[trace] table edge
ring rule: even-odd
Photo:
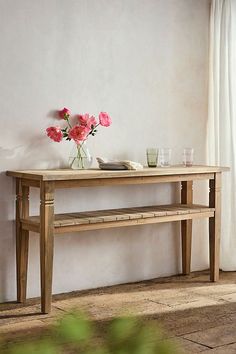
[[[154,177],[176,175],[190,175],[201,174],[218,173],[230,171],[230,167],[210,166],[198,165],[200,166],[194,166],[192,167],[206,168],[206,171],[200,170],[194,170],[188,167],[178,166],[181,171],[177,170],[176,166],[176,172],[173,171],[174,165],[171,170],[163,168],[163,172],[162,174],[155,173],[155,169],[145,170],[135,170],[113,171],[105,171],[98,169],[94,169],[88,170],[88,175],[79,174],[79,172],[68,176],[65,175],[63,176],[63,169],[61,169],[62,175],[44,175],[42,172],[38,174],[36,169],[28,172],[24,170],[20,170],[12,171],[13,170],[6,171],[6,175],[11,177],[30,180],[44,181],[77,180],[82,180],[105,179],[121,178],[148,177]],[[89,171],[96,171],[99,173],[92,175],[92,173],[89,176]],[[34,170],[37,173],[29,173]],[[69,171],[66,168],[64,171]],[[44,172],[49,171],[48,169]],[[41,169],[37,171],[42,171]],[[51,171],[56,171],[55,169]]]

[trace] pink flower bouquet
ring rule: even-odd
[[[76,144],[76,148],[77,152],[76,155],[69,165],[73,168],[83,168],[87,167],[85,163],[86,155],[84,144],[87,140],[89,136],[93,136],[97,133],[97,129],[99,125],[106,127],[110,126],[112,121],[109,115],[105,112],[100,112],[97,120],[94,116],[91,116],[87,113],[83,115],[78,115],[76,124],[73,125],[71,122],[71,113],[68,108],[64,108],[58,112],[59,118],[63,120],[67,123],[66,127],[62,128],[58,126],[48,127],[46,130],[47,136],[51,139],[56,142],[60,142],[64,139],[68,141],[73,140]],[[77,164],[74,163],[77,162]]]

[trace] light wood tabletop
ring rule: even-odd
[[[7,175],[9,176],[21,178],[47,181],[54,180],[60,180],[87,179],[110,178],[115,178],[152,176],[176,175],[210,173],[222,172],[230,169],[227,167],[212,166],[196,165],[189,167],[185,167],[182,165],[174,165],[176,166],[164,167],[159,167],[151,168],[145,167],[140,170],[109,170],[93,169],[83,170],[61,169],[49,169],[45,170],[41,169],[7,171]]]

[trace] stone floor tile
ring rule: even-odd
[[[235,293],[225,294],[220,296],[220,300],[228,302],[231,302],[236,303],[236,291]]]
[[[194,294],[209,296],[213,296],[217,298],[219,298],[222,296],[230,294],[236,294],[236,284],[234,283],[226,284],[221,281],[217,284],[213,283],[204,286],[198,287],[193,287],[189,290]]]
[[[181,337],[174,337],[176,338],[172,339],[176,344],[177,348],[182,349],[183,354],[197,353],[205,351],[209,348],[200,344],[193,342]]]
[[[170,310],[168,306],[145,300],[132,300],[132,296],[129,300],[124,298],[123,301],[119,301],[110,300],[105,297],[104,300],[102,297],[95,302],[90,299],[86,303],[79,298],[75,298],[70,301],[61,301],[54,304],[57,308],[68,312],[69,311],[75,309],[79,310],[84,311],[90,315],[94,319],[98,320],[107,319],[111,318],[115,316],[126,315],[138,315],[136,316],[145,315],[143,316],[153,315],[157,313],[162,313]]]
[[[218,300],[199,295],[197,295],[190,293],[178,292],[173,289],[172,294],[168,293],[162,294],[162,291],[158,292],[158,291],[155,292],[150,296],[147,295],[147,299],[148,299],[157,303],[169,306],[170,307],[175,311],[178,310],[184,310],[189,308],[204,307],[218,304]]]
[[[234,324],[223,325],[197,332],[189,334],[183,336],[183,338],[188,339],[197,343],[213,348],[229,344],[236,342],[236,323],[232,323]]]
[[[37,328],[41,328],[45,326],[46,326],[42,321],[38,320],[31,320],[33,321],[25,322],[21,322],[5,324],[0,327],[0,334],[1,336],[6,334],[9,333],[14,333],[23,331],[25,335],[27,332],[28,334],[35,330]]]
[[[161,313],[153,315],[151,318],[161,323],[171,335],[181,335],[199,331],[215,327],[220,324],[223,325],[236,323],[236,315],[235,311],[236,307],[235,304],[229,303],[205,307],[195,308],[191,308],[186,310],[180,311],[174,311],[167,313]]]
[[[49,318],[54,318],[59,315],[62,311],[59,309],[52,306],[52,310],[50,314],[46,314],[46,315],[41,313],[40,305],[28,306],[21,306],[21,304],[18,304],[18,307],[13,306],[12,310],[8,305],[8,309],[0,311],[0,332],[2,327],[3,326],[7,324],[16,323],[20,322],[23,327],[23,323],[35,321],[33,320],[43,320]]]
[[[223,346],[217,348],[211,349],[205,351],[204,354],[235,354],[236,352],[236,348],[235,344],[229,345],[231,344]]]

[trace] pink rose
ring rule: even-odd
[[[83,115],[79,115],[78,118],[79,121],[81,125],[86,127],[89,130],[93,129],[92,128],[92,124],[95,127],[97,124],[97,122],[94,116],[89,117],[89,114],[87,113]]]
[[[97,122],[94,116],[91,116],[87,121],[87,126],[91,131],[93,125],[94,128],[97,124]]]
[[[70,129],[69,134],[68,133],[69,138],[73,139],[77,144],[80,144],[80,142],[86,140],[88,132],[88,129],[84,126],[79,126],[77,125]]]
[[[56,142],[60,142],[63,138],[63,134],[60,127],[49,127],[46,129],[47,135],[50,139],[51,139]]]
[[[59,117],[62,119],[68,119],[70,115],[70,110],[68,108],[64,107],[62,110],[58,111]]]
[[[109,115],[105,112],[100,112],[99,117],[99,121],[100,125],[105,126],[103,127],[107,127],[111,125],[112,121]]]
[[[87,125],[87,122],[89,118],[89,114],[87,113],[83,115],[79,115],[78,118],[80,124],[83,125]]]

